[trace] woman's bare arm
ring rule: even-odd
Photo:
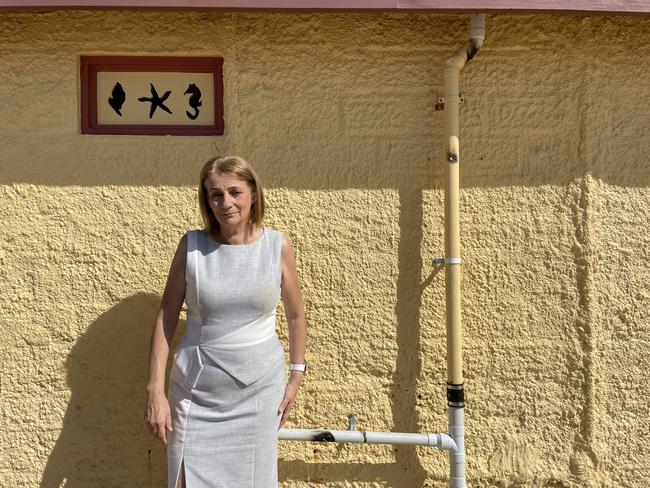
[[[149,378],[147,384],[146,397],[145,420],[151,432],[167,446],[167,430],[171,431],[171,417],[168,403],[164,391],[166,366],[172,339],[177,327],[180,312],[185,296],[185,274],[187,243],[187,234],[180,241],[171,264],[160,307],[156,317],[151,339],[149,365]]]
[[[282,273],[281,292],[289,331],[290,353],[290,363],[305,363],[306,342],[307,338],[306,323],[303,300],[296,268],[295,255],[289,239],[284,235],[282,245],[281,261]],[[304,377],[304,372],[292,371],[285,392],[284,398],[279,408],[279,412],[282,416],[280,425],[284,424],[293,406],[298,389]]]

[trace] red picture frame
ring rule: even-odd
[[[81,134],[145,135],[224,135],[223,101],[223,57],[168,56],[84,56],[80,56],[81,118]],[[97,72],[143,72],[211,73],[213,77],[214,103],[214,123],[210,125],[181,125],[111,124],[99,124],[97,114]]]

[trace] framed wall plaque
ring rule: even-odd
[[[180,135],[222,135],[224,130],[223,107],[223,57],[140,56],[81,56],[81,133],[86,134]]]

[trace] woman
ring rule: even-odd
[[[303,305],[292,246],[283,233],[263,227],[264,197],[257,175],[247,162],[237,157],[220,157],[205,163],[200,175],[199,202],[205,228],[188,232],[181,240],[174,256],[152,336],[145,416],[149,428],[168,448],[168,488],[277,488],[277,430],[287,419],[305,372],[306,328]],[[288,383],[284,371],[284,352],[275,331],[275,311],[280,295],[283,301],[289,329],[291,372]],[[175,350],[169,386],[169,402],[164,395],[165,368],[171,343],[183,301],[187,307],[186,332]]]

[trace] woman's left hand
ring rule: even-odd
[[[285,388],[284,396],[283,400],[278,408],[278,415],[282,415],[281,416],[280,426],[281,428],[288,418],[289,414],[292,409],[294,405],[296,395],[300,385],[300,382],[289,381]]]

